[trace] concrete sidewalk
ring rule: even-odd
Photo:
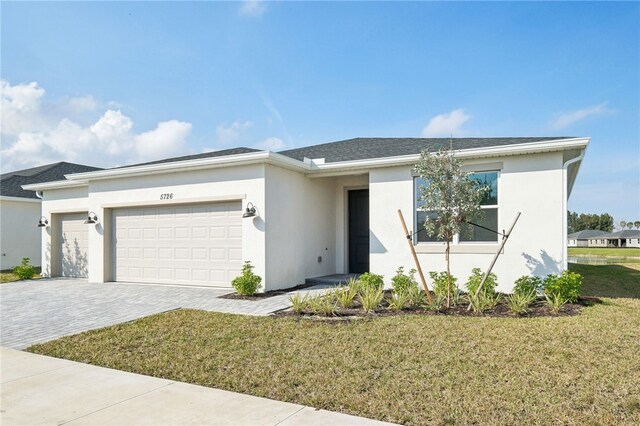
[[[195,425],[382,425],[386,423],[284,402],[130,373],[8,349],[0,348],[1,375],[0,380],[0,423],[4,425],[68,424],[103,425]]]

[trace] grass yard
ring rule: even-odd
[[[8,283],[13,282],[20,281],[20,278],[10,271],[4,271],[0,272],[0,283]],[[41,268],[37,268],[38,274],[31,278],[33,280],[39,279],[43,278],[39,275],[40,269]]]
[[[640,248],[599,248],[577,247],[569,247],[568,252],[569,256],[575,256],[612,257],[635,257],[640,258]]]
[[[190,310],[174,311],[111,327],[64,338],[28,348],[34,352],[144,374],[219,388],[399,423],[416,424],[640,424],[640,265],[630,267],[572,265],[572,269],[585,274],[585,293],[610,297],[605,303],[586,308],[577,316],[531,318],[486,318],[413,315],[354,320],[350,322],[229,315]],[[615,294],[619,282],[621,291]]]

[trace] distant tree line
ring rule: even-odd
[[[614,227],[614,220],[612,216],[607,213],[599,214],[586,214],[584,213],[578,214],[579,213],[568,211],[568,234],[584,230],[600,230],[604,232],[612,232]]]

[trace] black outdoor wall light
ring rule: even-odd
[[[88,224],[93,224],[98,223],[98,219],[97,215],[93,212],[89,212],[87,220],[83,223]]]
[[[242,217],[244,218],[255,217],[256,215],[256,209],[254,205],[250,202],[247,205],[245,212]]]
[[[39,220],[37,226],[40,227],[46,227],[48,225],[48,221],[46,217],[42,216]]]

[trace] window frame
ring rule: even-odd
[[[418,179],[422,178],[418,175],[412,175],[413,195],[413,229],[412,242],[414,246],[440,246],[445,244],[445,241],[418,241],[418,200],[419,188],[417,184]],[[497,222],[499,231],[500,218],[501,190],[501,168],[492,167],[484,168],[472,168],[467,170],[470,174],[479,173],[491,173],[495,171],[496,175],[497,204],[491,205],[481,206],[482,209],[496,209]],[[496,241],[460,241],[459,234],[455,234],[451,242],[452,245],[461,246],[496,245],[498,245],[500,241],[498,234],[496,234]]]

